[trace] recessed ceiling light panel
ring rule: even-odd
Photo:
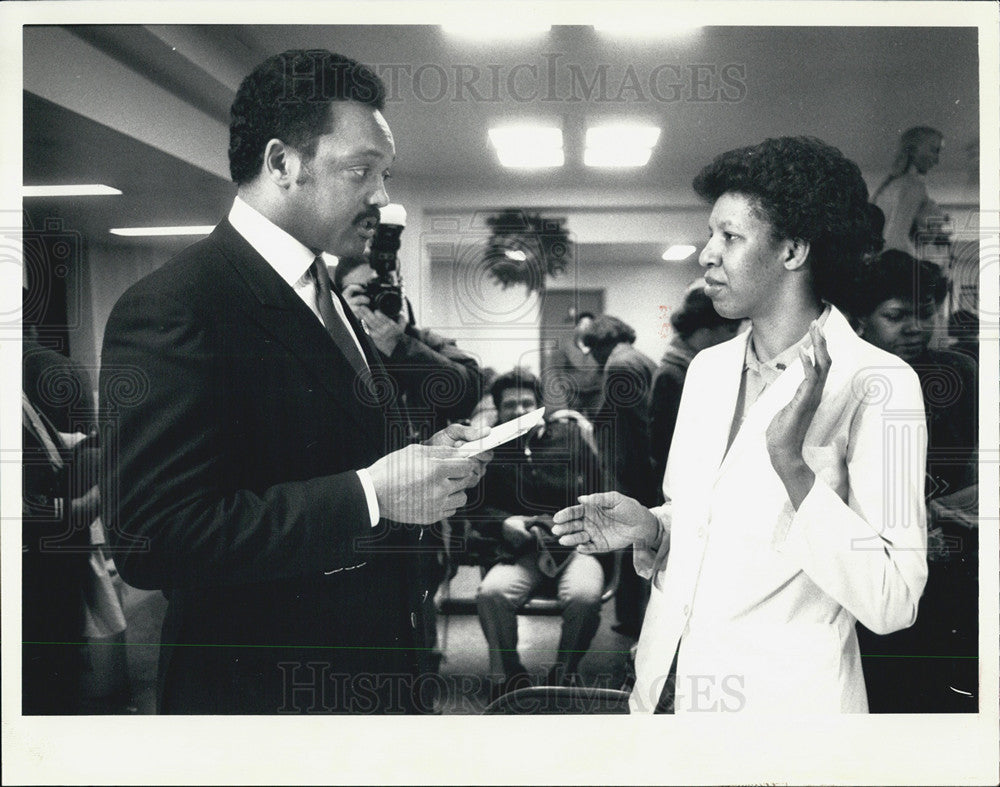
[[[671,245],[662,255],[662,259],[666,261],[682,261],[687,259],[696,251],[696,247],[692,245],[678,245]]]
[[[112,234],[129,237],[181,236],[186,235],[208,235],[215,229],[214,225],[191,225],[189,226],[136,227],[113,228],[108,231]]]
[[[69,184],[65,185],[23,186],[21,195],[26,198],[33,197],[61,197],[84,196],[109,196],[122,194],[121,190],[102,184]]]
[[[516,124],[489,129],[490,140],[497,152],[498,159],[503,166],[514,168],[531,168],[558,167],[564,164],[564,159],[562,131],[559,127],[527,124]]]

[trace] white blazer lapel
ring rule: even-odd
[[[697,440],[701,447],[705,464],[698,468],[702,473],[706,469],[718,469],[723,464],[736,407],[749,332],[745,332],[719,348],[725,350],[713,359],[710,375],[706,375],[708,385],[696,394],[705,403],[698,408],[699,412],[713,414],[708,421],[697,425]]]

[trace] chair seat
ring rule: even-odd
[[[458,583],[460,586],[457,593],[451,592],[454,581],[442,583],[437,599],[438,612],[443,615],[460,614],[477,614],[476,596],[478,582],[470,590],[468,581]],[[559,616],[561,612],[558,599],[551,595],[541,594],[530,597],[518,610],[518,614]],[[601,599],[602,605],[614,597],[619,583],[621,568],[621,553],[616,553],[614,557],[613,568],[606,580]],[[479,578],[485,573],[480,569]]]
[[[629,694],[621,690],[601,688],[540,686],[518,689],[501,696],[487,706],[483,715],[538,715],[561,714],[626,714],[630,713],[628,704]]]

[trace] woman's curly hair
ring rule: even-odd
[[[919,305],[932,302],[936,310],[943,303],[951,286],[948,276],[940,266],[927,260],[919,260],[899,249],[889,249],[859,267],[858,274],[854,281],[853,292],[847,311],[856,318],[867,318],[885,301],[896,298]]]
[[[798,239],[809,243],[808,263],[815,292],[821,299],[840,305],[844,303],[856,269],[866,257],[878,251],[883,243],[868,203],[868,190],[859,168],[835,148],[813,137],[782,137],[723,153],[701,171],[693,182],[693,188],[700,197],[712,203],[726,192],[739,193],[751,199],[763,218],[772,224],[775,239]]]
[[[385,88],[381,79],[368,67],[349,58],[323,50],[289,50],[266,59],[242,81],[230,110],[230,131],[229,154],[231,177],[236,184],[252,181],[260,173],[266,143],[273,137],[300,148],[309,156],[314,155],[316,138],[327,129],[330,103],[334,101],[357,101],[380,111],[384,108]]]

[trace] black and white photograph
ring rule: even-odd
[[[2,262],[3,757],[5,783],[177,783],[994,784],[1000,776],[998,641],[1000,294],[1000,12],[993,2],[496,3],[456,2],[125,3],[13,2],[0,7],[5,57]]]

